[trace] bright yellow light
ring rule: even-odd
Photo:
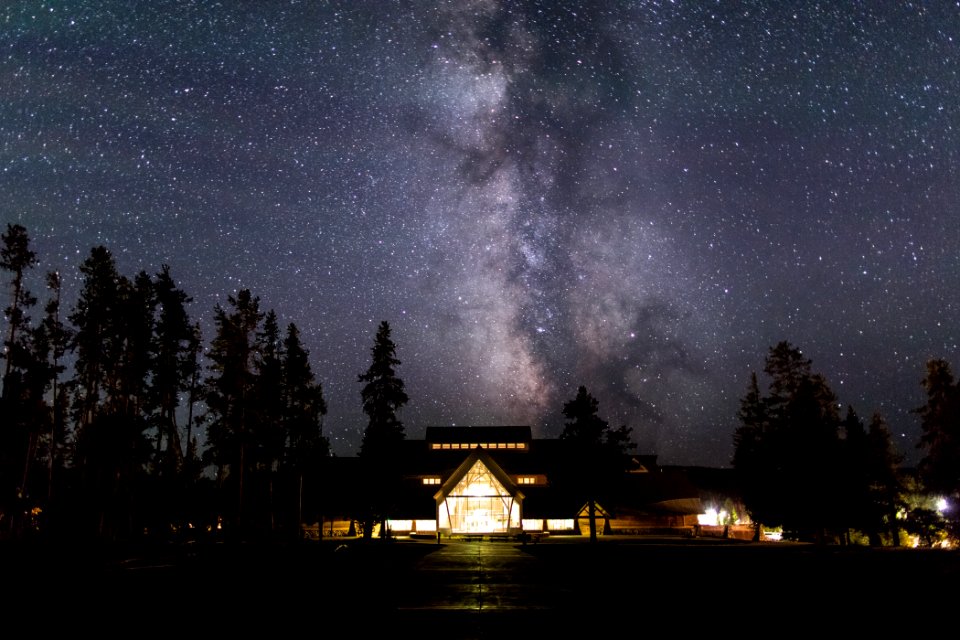
[[[412,527],[412,520],[388,520],[388,529],[391,531],[410,531]]]
[[[487,533],[502,532],[520,527],[519,506],[510,494],[480,461],[478,460],[447,497],[441,507],[441,528],[445,528],[442,523],[445,516],[449,517],[451,531],[457,533]]]
[[[719,525],[719,516],[715,508],[709,508],[703,513],[697,515],[699,525],[706,526],[715,526]]]
[[[437,528],[437,524],[435,520],[416,520],[414,524],[417,532],[436,532]]]

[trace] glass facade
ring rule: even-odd
[[[475,534],[504,533],[520,528],[520,505],[481,461],[477,460],[470,469],[452,490],[440,506],[439,518],[441,527],[448,528],[451,533]]]

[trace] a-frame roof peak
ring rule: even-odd
[[[523,501],[524,496],[510,477],[493,459],[483,448],[478,447],[473,449],[465,459],[447,479],[434,496],[438,503],[443,501],[478,461],[483,464],[494,477],[513,498]]]

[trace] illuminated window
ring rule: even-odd
[[[424,533],[428,532],[431,533],[436,532],[437,528],[437,524],[435,520],[417,520],[413,523],[415,524],[415,529],[417,532]]]
[[[426,477],[422,479],[422,485],[438,485],[442,482],[439,477]]]
[[[524,531],[543,531],[543,519],[522,519],[522,527]]]
[[[531,485],[538,483],[536,477],[532,476],[518,476],[518,484],[527,485]]]
[[[412,520],[388,520],[387,526],[390,531],[410,531],[412,526]]]
[[[460,450],[471,450],[477,447],[488,449],[526,449],[526,443],[517,443],[511,442],[507,443],[501,442],[495,443],[488,442],[484,443],[431,443],[431,449],[437,450],[441,449],[445,450],[449,449]]]
[[[547,519],[547,528],[552,531],[569,530],[574,529],[574,519]]]

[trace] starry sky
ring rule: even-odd
[[[244,287],[301,331],[330,406],[324,427],[337,455],[354,455],[364,426],[357,375],[366,370],[377,324],[388,320],[410,401],[401,414],[409,437],[421,437],[426,425],[529,424],[537,436],[559,435],[563,406],[585,384],[612,425],[628,424],[642,453],[657,453],[662,464],[729,465],[739,400],[772,345],[785,339],[801,349],[840,397],[863,417],[882,412],[909,462],[916,459],[924,363],[933,356],[960,365],[960,2],[822,2],[287,0],[8,0],[0,10],[0,222],[24,224],[40,260],[32,290],[44,298],[41,275],[56,268],[64,275],[68,300],[80,287],[78,267],[95,244],[110,248],[125,276],[170,265],[210,343],[213,308]]]

